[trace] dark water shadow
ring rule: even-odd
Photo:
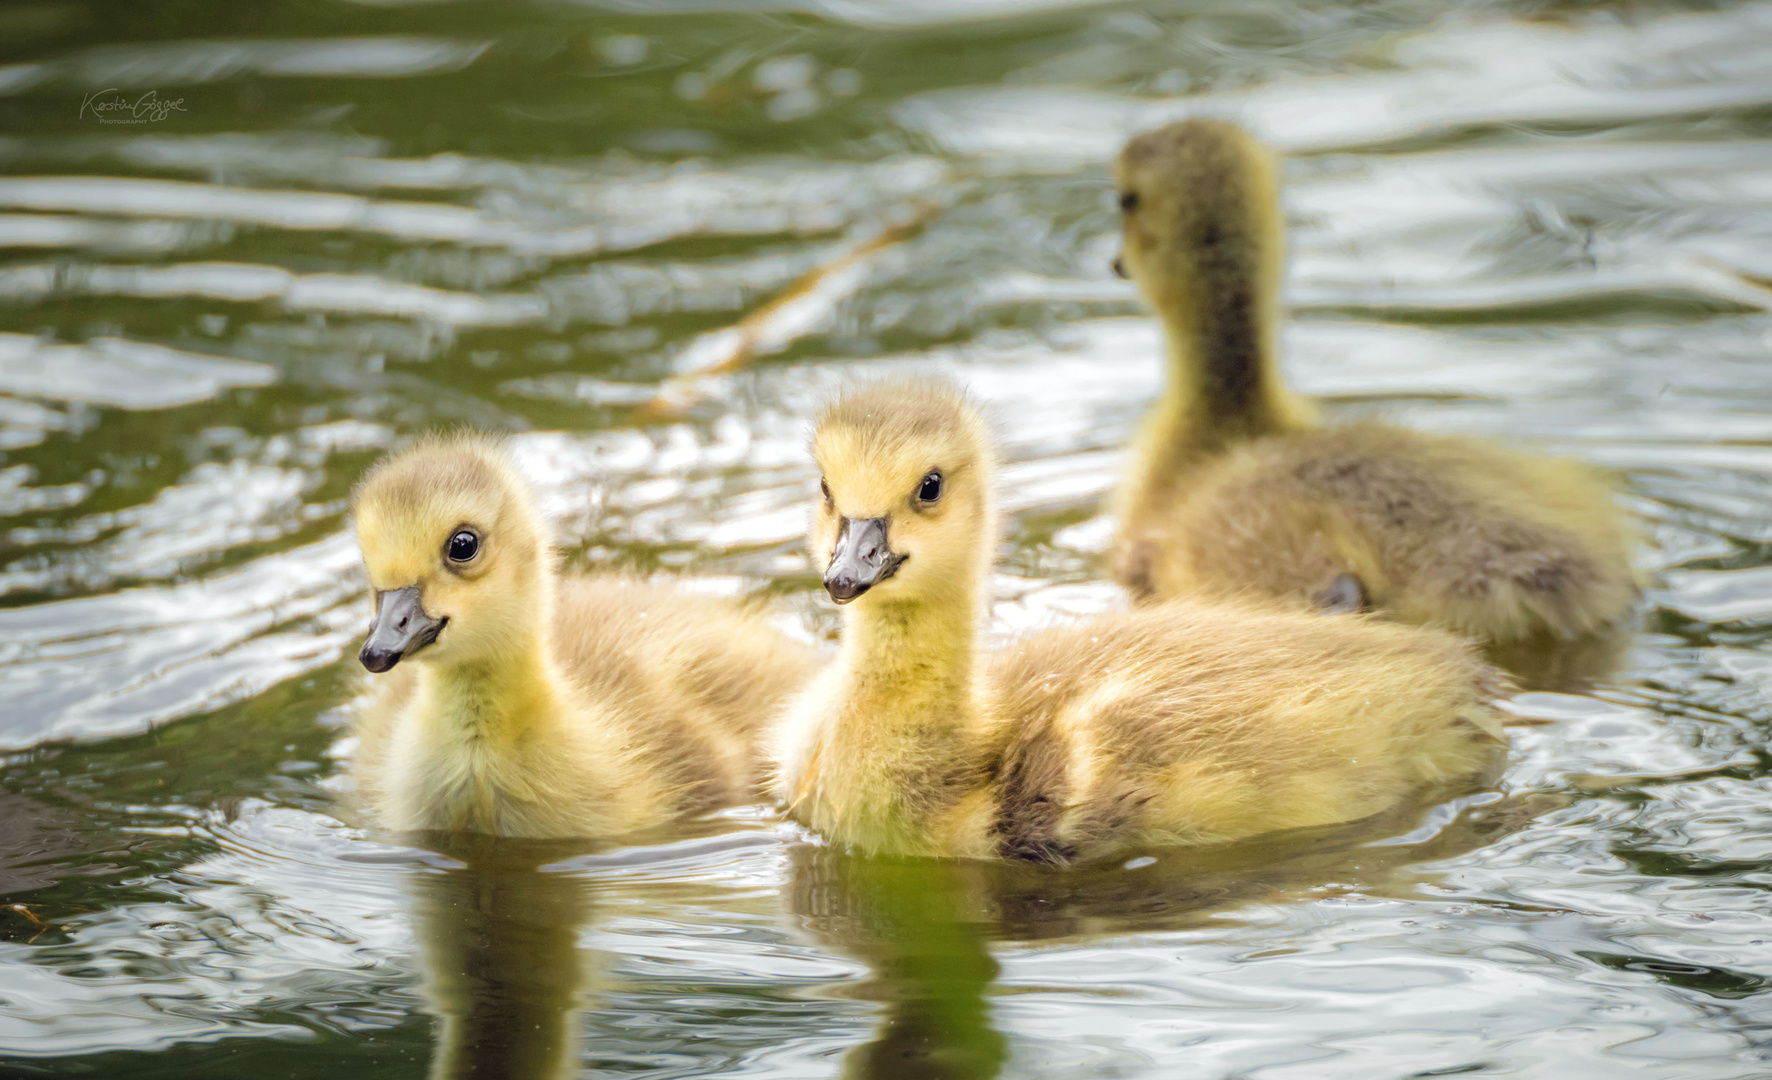
[[[1503,645],[1489,644],[1484,649],[1485,658],[1511,676],[1520,690],[1571,693],[1585,692],[1624,668],[1635,637],[1633,629],[1627,625],[1614,628],[1605,633],[1564,640],[1545,635]]]

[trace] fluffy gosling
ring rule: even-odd
[[[1123,149],[1116,168],[1123,223],[1123,250],[1114,267],[1136,283],[1164,325],[1168,343],[1167,386],[1146,420],[1116,504],[1122,530],[1113,561],[1114,576],[1142,599],[1161,599],[1188,593],[1257,594],[1336,610],[1375,609],[1404,622],[1445,627],[1489,642],[1566,641],[1603,633],[1627,619],[1639,594],[1627,530],[1605,484],[1583,464],[1517,453],[1484,443],[1368,423],[1320,427],[1309,404],[1285,388],[1275,359],[1283,238],[1273,158],[1251,135],[1227,122],[1195,118],[1138,135]]]
[[[1151,845],[1200,844],[1370,817],[1429,785],[1482,773],[1496,761],[1500,731],[1490,704],[1498,676],[1453,635],[1352,616],[1337,620],[1281,608],[1178,602],[1035,634],[995,654],[985,653],[979,637],[995,540],[992,443],[975,409],[947,384],[922,382],[868,386],[831,405],[818,424],[812,447],[823,474],[808,543],[831,597],[845,606],[841,651],[792,703],[773,735],[774,792],[796,819],[836,843],[883,854],[1069,862]]]
[[[450,830],[530,838],[614,836],[755,796],[758,728],[810,671],[810,651],[775,632],[751,606],[616,576],[562,577],[527,485],[496,440],[472,433],[431,438],[381,461],[354,493],[354,522],[377,609],[359,660],[378,677],[372,699],[357,718],[356,780],[361,799],[379,825],[392,830]]]

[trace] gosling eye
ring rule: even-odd
[[[446,550],[446,557],[452,564],[463,565],[475,560],[481,548],[481,538],[471,529],[463,528],[457,530],[450,538]]]
[[[944,484],[943,476],[939,470],[933,470],[923,478],[917,491],[916,498],[918,503],[924,506],[928,506],[937,502],[942,496]]]
[[[820,485],[820,489],[823,500],[827,506],[832,505],[834,500],[827,481],[821,476]]]
[[[1137,192],[1130,191],[1120,194],[1119,203],[1120,208],[1123,213],[1131,213],[1136,209],[1139,203],[1139,197]]]

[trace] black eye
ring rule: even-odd
[[[447,556],[451,562],[465,563],[474,559],[480,550],[480,539],[472,530],[462,529],[453,534],[448,543]]]
[[[1135,192],[1126,192],[1121,194],[1119,201],[1120,210],[1125,213],[1129,213],[1135,210],[1139,202],[1139,195]]]
[[[820,490],[823,498],[828,505],[833,501],[831,492],[825,479],[821,477],[820,486]]]
[[[939,500],[943,491],[943,478],[939,470],[931,472],[923,478],[917,492],[917,500],[924,505],[932,504]]]

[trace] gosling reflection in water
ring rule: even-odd
[[[591,917],[593,883],[574,875],[540,869],[548,863],[584,851],[584,845],[502,840],[465,834],[436,840],[430,845],[464,862],[461,868],[417,875],[416,921],[424,971],[427,1006],[439,1020],[429,1075],[432,1079],[541,1080],[575,1075],[577,1020],[598,975],[597,953],[578,947],[579,933]]]
[[[992,949],[999,944],[1176,931],[1210,925],[1214,918],[1243,905],[1315,900],[1331,895],[1410,896],[1439,873],[1431,864],[1490,844],[1555,805],[1545,798],[1505,799],[1486,793],[1435,808],[1426,827],[1414,813],[1200,849],[1168,849],[1100,865],[1063,869],[1014,863],[867,857],[806,844],[792,846],[786,906],[823,949],[860,959],[871,974],[849,994],[881,1005],[882,1015],[874,1035],[846,1055],[841,1073],[848,1077],[982,1080],[1001,1073],[1009,1042],[992,1017],[991,990],[1000,969]],[[548,1080],[577,1074],[583,1017],[604,989],[601,953],[580,947],[580,937],[596,916],[596,881],[543,867],[587,852],[589,845],[464,835],[426,837],[427,844],[464,865],[413,876],[427,1009],[439,1019],[429,1075],[435,1080],[475,1077]]]
[[[928,1078],[932,1080],[984,1080],[998,1074],[1006,1056],[1006,1038],[991,1024],[985,995],[999,969],[987,946],[988,919],[963,865],[948,861],[856,856],[820,847],[796,847],[791,908],[822,942],[867,963],[873,974],[855,995],[881,1004],[885,1012],[876,1037],[847,1055],[842,1075],[857,1078]]]
[[[998,1075],[1007,1059],[1008,1041],[991,1020],[990,992],[999,970],[991,944],[1176,931],[1199,927],[1240,906],[1320,899],[1330,895],[1412,896],[1437,873],[1424,864],[1455,857],[1491,843],[1559,804],[1540,796],[1512,800],[1487,793],[1435,808],[1424,825],[1418,815],[1399,813],[1348,826],[1292,832],[1207,848],[1158,850],[1128,860],[1068,869],[1013,863],[872,857],[807,844],[793,848],[789,909],[822,946],[865,962],[871,975],[849,994],[882,1005],[883,1014],[873,1037],[847,1054],[841,1075],[856,1078],[980,1080]]]

